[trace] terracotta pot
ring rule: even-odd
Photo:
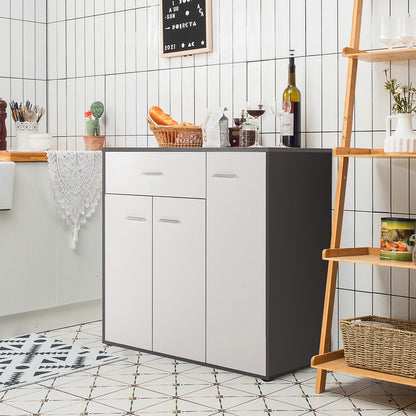
[[[105,136],[82,136],[84,137],[85,149],[87,151],[101,151],[103,147],[105,140]]]

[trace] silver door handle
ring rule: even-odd
[[[126,220],[135,221],[146,221],[146,218],[144,217],[130,216],[126,216],[125,218]]]
[[[163,174],[163,172],[157,171],[146,171],[141,173],[143,174],[141,175],[150,176],[162,176]]]
[[[224,178],[237,178],[238,176],[238,175],[230,173],[231,174],[227,173],[217,173],[213,174],[213,177]]]
[[[180,220],[174,219],[168,219],[162,218],[158,220],[159,222],[166,223],[176,224],[180,223]]]

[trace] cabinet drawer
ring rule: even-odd
[[[189,152],[184,153],[176,152],[106,152],[106,166],[105,179],[106,193],[164,196],[201,198],[205,198],[205,153]]]

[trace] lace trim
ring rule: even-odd
[[[61,216],[67,223],[71,227],[73,235],[71,247],[75,251],[78,241],[78,233],[82,224],[93,214],[101,196],[102,170],[102,153],[98,151],[48,151],[47,154],[49,171],[52,182],[53,191],[58,211]]]

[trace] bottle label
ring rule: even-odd
[[[281,118],[281,135],[284,136],[293,136],[294,134],[294,106],[291,101],[284,101],[282,104],[283,114]]]

